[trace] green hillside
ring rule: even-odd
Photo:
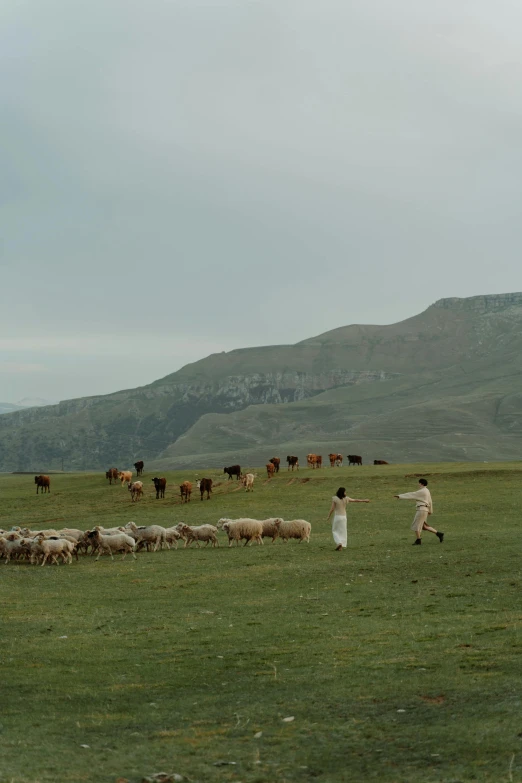
[[[357,325],[342,327],[297,344],[246,349],[212,355],[144,387],[0,416],[0,470],[47,470],[60,467],[63,459],[65,469],[127,467],[140,458],[163,467],[195,466],[233,460],[255,463],[264,462],[272,453],[304,455],[309,452],[350,451],[362,454],[365,460],[488,460],[517,458],[522,452],[522,365],[522,293],[441,300],[416,316],[391,326]]]

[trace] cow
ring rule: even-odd
[[[358,455],[347,455],[347,457],[349,461],[349,465],[361,465],[362,467],[362,457]]]
[[[336,466],[336,462],[337,458],[338,455],[334,453],[331,453],[327,456],[329,457],[330,465],[332,468]]]
[[[162,477],[162,478],[155,477],[151,479],[154,484],[156,492],[156,499],[163,498],[165,497],[165,492],[167,481],[166,483],[166,478]]]
[[[278,473],[280,468],[280,458],[276,457],[272,457],[274,458],[269,459],[269,462],[273,464],[275,469],[275,473]]]
[[[123,488],[124,483],[128,483],[132,481],[132,471],[119,471],[118,474],[119,480],[120,478],[121,485]]]
[[[184,481],[180,486],[180,492],[182,504],[184,502],[190,502],[190,500],[192,489],[192,484],[188,481]]]
[[[374,460],[373,463],[375,465],[386,465],[390,464],[386,461],[382,460]]]
[[[39,492],[40,487],[43,493],[50,493],[50,477],[47,475],[40,474],[42,475],[35,476],[34,481],[37,487],[37,495]]]
[[[235,475],[237,480],[239,480],[241,475],[241,469],[239,465],[234,465],[229,467],[225,467],[223,472],[228,474],[228,480],[229,480]]]
[[[137,476],[143,475],[144,466],[144,462],[141,460],[135,463],[134,464],[134,468],[135,466]]]
[[[335,463],[336,467],[341,467],[343,463],[343,457],[340,453],[336,455],[336,458]]]
[[[294,470],[294,466],[298,471],[299,469],[299,464],[298,457],[296,456],[287,456],[286,460],[288,465],[288,470]]]
[[[128,489],[131,494],[131,500],[132,502],[136,501],[137,502],[143,494],[143,483],[140,481],[136,481],[134,482],[128,482]]]
[[[110,480],[109,481],[109,484],[112,485],[113,480],[116,481],[118,477],[118,470],[115,468],[111,468],[105,473],[106,479]]]
[[[197,479],[196,484],[197,488],[200,490],[201,498],[202,502],[204,498],[204,493],[207,492],[207,500],[209,500],[212,492],[212,488],[213,480],[210,478]]]
[[[275,472],[275,467],[273,463],[271,462],[266,463],[267,476],[269,479],[272,478]]]
[[[241,480],[247,492],[248,491],[253,491],[253,485],[255,477],[255,475],[251,473],[247,473],[247,474],[242,475]]]
[[[314,454],[307,454],[307,462],[308,466],[314,469],[322,467],[322,456]]]

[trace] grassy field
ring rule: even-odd
[[[138,523],[216,522],[221,516],[306,518],[313,523],[311,544],[289,543],[228,549],[220,533],[221,548],[138,553],[138,561],[82,558],[79,563],[41,568],[22,564],[0,565],[2,589],[0,783],[137,781],[158,771],[176,772],[189,782],[382,781],[393,783],[490,781],[494,783],[522,781],[522,714],[520,527],[521,463],[481,465],[446,464],[284,471],[268,483],[260,472],[251,495],[213,471],[205,472],[220,482],[211,500],[181,506],[173,489],[191,473],[168,473],[167,499],[155,501],[150,474],[144,475],[148,494],[140,504],[131,504],[128,492],[93,474],[53,475],[51,496],[36,496],[32,476],[0,476],[0,528],[22,523],[34,528]],[[435,508],[433,524],[447,534],[444,544],[426,533],[421,547],[411,547],[414,503],[394,500],[392,494],[417,488],[412,472],[428,472]],[[371,505],[349,506],[349,549],[335,553],[326,517],[331,496],[340,484],[354,497],[371,497]]]

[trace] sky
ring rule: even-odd
[[[418,313],[439,298],[521,290],[522,49],[522,4],[512,0],[201,0],[4,0],[0,5],[0,32],[2,141],[0,159],[0,402],[16,402],[25,396],[56,400],[114,391],[146,384],[210,353],[255,345],[292,343],[349,323],[392,323]]]

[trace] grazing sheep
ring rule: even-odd
[[[255,475],[251,473],[247,473],[242,475],[241,480],[246,491],[253,491],[253,486]]]
[[[162,544],[166,543],[166,532],[164,527],[158,525],[142,526],[138,527],[134,522],[129,522],[125,527],[125,533],[130,536],[135,540],[138,549],[145,545],[148,552],[151,545],[154,552],[161,548]]]
[[[180,532],[184,533],[185,540],[184,549],[195,540],[198,547],[200,546],[199,541],[206,541],[205,547],[211,542],[213,547],[219,546],[217,535],[217,527],[208,524],[197,526],[193,526],[183,525]]]
[[[101,533],[98,526],[94,530],[89,532],[89,536],[96,546],[98,550],[97,561],[102,553],[109,553],[114,561],[113,552],[123,552],[122,560],[124,560],[127,553],[130,552],[135,560],[137,559],[135,552],[136,544],[135,539],[122,532],[118,535],[105,536]]]
[[[219,520],[221,524],[223,531],[227,534],[229,542],[229,547],[231,547],[233,541],[236,541],[236,545],[239,546],[239,541],[245,539],[245,546],[255,539],[259,544],[263,544],[263,526],[261,521],[248,518],[241,518],[234,520],[223,518]]]
[[[263,538],[266,537],[272,537],[272,544],[279,535],[279,528],[277,524],[278,522],[282,522],[283,520],[279,518],[269,518],[262,521],[263,530],[262,534]]]
[[[304,520],[300,520],[284,521],[280,519],[275,523],[278,528],[280,537],[282,538],[285,543],[291,538],[298,539],[300,542],[304,540],[309,543],[311,528],[311,524]]]
[[[138,501],[143,494],[143,482],[139,481],[133,482],[128,482],[128,489],[131,494],[131,501],[133,502]]]

